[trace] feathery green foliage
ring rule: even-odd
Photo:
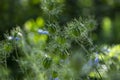
[[[35,0],[35,2],[32,0],[34,4],[37,4],[37,2],[41,3],[41,8],[43,12],[42,17],[40,16],[34,19],[31,19],[25,22],[23,30],[19,27],[12,29],[10,33],[5,35],[6,39],[5,40],[0,42],[0,78],[3,80],[57,80],[116,80],[120,79],[119,75],[120,65],[119,66],[120,60],[120,45],[117,45],[110,47],[106,45],[97,45],[93,42],[92,38],[93,32],[96,28],[96,21],[91,17],[86,18],[82,17],[76,18],[73,19],[68,22],[64,22],[64,24],[62,24],[59,20],[63,14],[62,12],[65,8],[64,4],[64,0],[40,0],[42,1]],[[112,76],[116,75],[116,77]]]

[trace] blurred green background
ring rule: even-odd
[[[64,9],[61,16],[58,17],[58,21],[60,25],[64,25],[67,22],[74,18],[78,18],[79,16],[86,17],[90,16],[94,16],[95,19],[97,23],[96,29],[93,32],[93,40],[97,43],[106,43],[110,44],[115,43],[115,44],[120,42],[120,6],[120,0],[56,0],[58,1],[62,4],[64,4]],[[37,17],[41,17],[45,22],[47,21],[47,17],[45,17],[42,9],[41,8],[41,0],[1,0],[0,3],[0,39],[4,39],[3,34],[8,31],[9,31],[14,27],[18,26],[22,27],[28,20],[33,19],[33,20],[39,18]],[[53,5],[52,3],[51,5]]]

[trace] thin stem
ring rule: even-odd
[[[89,53],[85,47],[77,41],[77,42],[83,49],[88,55]]]
[[[102,80],[103,80],[101,75],[97,68],[95,68],[101,79]]]

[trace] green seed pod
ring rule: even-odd
[[[44,68],[48,69],[48,67],[49,69],[52,63],[52,59],[47,57],[43,60],[43,64]]]
[[[69,53],[66,49],[64,52],[63,50],[60,54],[60,57],[61,59],[65,59],[69,56],[71,55]]]
[[[70,55],[69,54],[66,49],[64,52],[60,53],[60,57],[61,59],[65,59],[68,58],[66,57]]]
[[[60,53],[60,58],[62,59],[66,59],[67,55],[64,53]]]
[[[52,77],[55,78],[58,76],[58,73],[55,71],[52,72]]]

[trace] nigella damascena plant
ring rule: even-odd
[[[40,29],[38,29],[38,33],[40,34],[44,34],[48,35],[50,33],[48,31]]]
[[[21,39],[18,37],[9,36],[8,39],[9,40],[16,40],[17,41]]]
[[[19,41],[22,37],[22,33],[18,32],[16,33],[12,36],[7,36],[7,39],[11,41],[12,40]]]
[[[98,64],[99,62],[99,58],[97,56],[94,60],[94,64]]]
[[[59,80],[59,78],[54,78],[54,80]]]
[[[94,53],[98,54],[100,53],[96,52]]]
[[[13,38],[17,41],[21,39],[18,37]]]

